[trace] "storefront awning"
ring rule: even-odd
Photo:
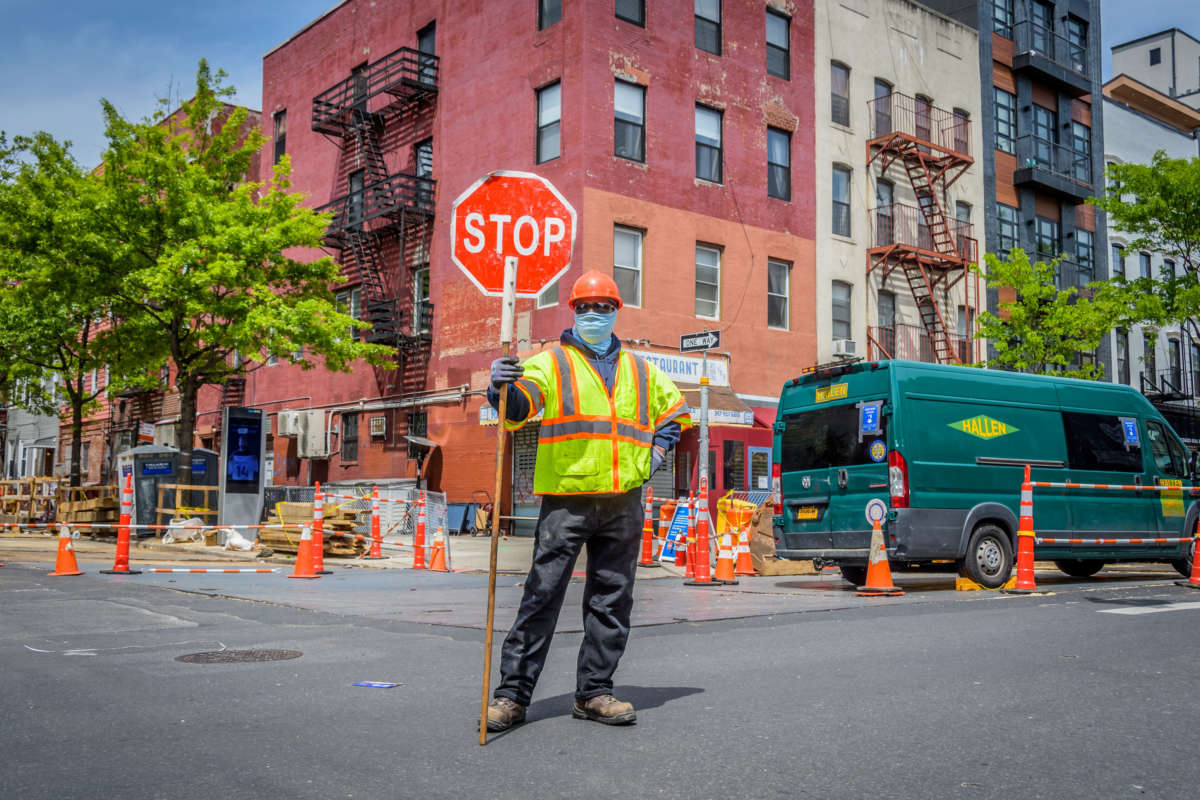
[[[755,421],[753,410],[728,386],[710,386],[708,392],[709,425],[730,425],[753,426]],[[691,410],[693,424],[699,423],[700,399],[700,388],[697,384],[677,384]]]

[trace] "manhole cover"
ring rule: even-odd
[[[175,660],[180,662],[198,664],[211,664],[257,662],[278,661],[294,659],[302,656],[302,652],[293,650],[222,650],[196,653],[179,656]]]

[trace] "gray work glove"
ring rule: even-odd
[[[524,371],[517,358],[512,356],[506,356],[494,360],[491,365],[490,378],[492,386],[498,391],[502,390],[503,386],[514,382],[522,376]]]
[[[662,465],[665,458],[665,452],[660,451],[657,447],[652,447],[651,453],[650,472],[651,475],[657,472]]]

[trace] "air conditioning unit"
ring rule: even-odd
[[[298,410],[281,410],[276,417],[276,435],[280,436],[295,437],[303,435],[302,426],[305,412]]]
[[[300,433],[297,440],[297,455],[301,458],[325,458],[329,456],[325,431],[325,412],[319,409],[296,412],[304,416]]]
[[[170,447],[178,447],[178,423],[165,423],[156,425],[154,429],[154,436],[153,440],[154,444]]]
[[[857,354],[857,349],[856,342],[851,339],[835,339],[833,342],[833,354],[835,357],[846,358],[855,357]]]

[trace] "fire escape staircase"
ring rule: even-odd
[[[868,164],[878,157],[882,173],[896,160],[902,164],[914,193],[924,226],[918,246],[924,251],[930,243],[937,258],[897,256],[898,247],[894,244],[880,255],[868,255],[868,271],[881,262],[891,261],[903,270],[937,363],[958,363],[960,356],[952,341],[934,290],[946,277],[946,269],[964,266],[965,254],[951,229],[940,195],[963,174],[973,161],[969,155],[956,149],[970,141],[963,130],[951,130],[948,137],[945,125],[930,126],[930,116],[936,112],[948,118],[944,111],[928,106],[921,112],[892,115],[893,107],[903,113],[906,96],[893,94],[887,98],[889,109],[886,120],[890,127],[895,122],[895,129],[879,132],[867,145]],[[965,125],[966,121],[955,118],[955,125]],[[873,115],[877,126],[883,117]]]
[[[397,241],[401,254],[409,252],[412,237],[428,237],[432,217],[435,185],[431,178],[403,173],[388,173],[382,142],[389,121],[421,114],[437,98],[438,57],[402,47],[353,74],[313,99],[312,129],[333,138],[354,165],[353,172],[362,171],[362,190],[342,196],[318,210],[333,211],[335,216],[324,238],[330,246],[340,248],[343,268],[353,263],[361,282],[363,319],[371,324],[365,340],[412,351],[428,340],[428,323],[432,310],[429,303],[410,303],[400,296],[399,288],[407,284],[400,273],[389,280],[384,252],[388,242]],[[412,305],[412,319],[404,325],[404,310]],[[370,110],[371,100],[384,98],[378,110]]]

